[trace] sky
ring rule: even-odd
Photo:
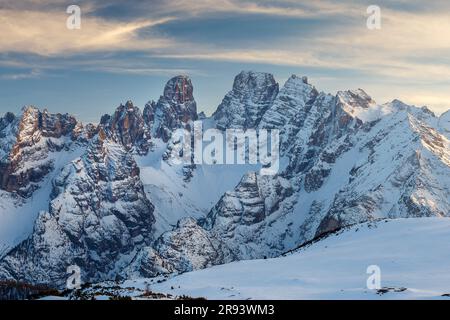
[[[45,0],[0,0],[0,114],[9,111],[18,113],[24,105],[33,105],[54,112],[68,112],[87,122],[97,122],[102,114],[113,112],[117,106],[129,100],[142,109],[147,101],[158,100],[168,79],[179,74],[188,74],[191,78],[199,111],[211,114],[231,88],[234,76],[242,70],[252,70],[273,73],[281,87],[291,74],[306,75],[319,91],[334,93],[339,90],[362,88],[378,102],[383,103],[398,98],[406,103],[419,106],[426,105],[438,114],[450,109],[450,1],[384,0],[359,1],[241,0],[91,0],[87,1]],[[72,30],[65,26],[70,15],[66,12],[68,5],[78,5],[81,10],[81,28]],[[381,29],[367,29],[368,6],[374,4],[381,8]]]

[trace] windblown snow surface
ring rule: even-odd
[[[149,284],[152,291],[175,295],[185,295],[210,299],[447,299],[445,295],[450,293],[450,251],[448,250],[450,241],[450,218],[412,218],[408,219],[384,220],[355,226],[331,235],[324,239],[298,249],[279,258],[261,260],[241,261],[176,276],[157,284],[157,279],[149,280],[143,279],[126,281],[122,286],[127,287],[143,288]],[[381,269],[381,290],[367,289],[367,280],[371,274],[367,274],[367,268],[373,264]]]

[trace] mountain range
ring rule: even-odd
[[[278,257],[307,243],[348,226],[386,219],[438,217],[450,217],[450,110],[437,117],[429,108],[408,105],[398,100],[379,105],[362,89],[338,92],[334,95],[317,90],[306,78],[293,75],[281,87],[271,74],[244,70],[236,76],[232,87],[210,118],[198,112],[192,81],[186,76],[177,76],[168,81],[160,98],[147,103],[142,110],[129,101],[119,106],[112,114],[102,116],[98,124],[83,124],[73,115],[51,113],[31,106],[23,108],[21,114],[6,113],[0,121],[0,279],[65,288],[68,266],[77,265],[81,269],[83,282],[98,282],[107,280],[145,278],[191,271],[242,260]],[[191,130],[196,120],[201,120],[204,128],[231,129],[277,129],[280,133],[280,169],[276,175],[261,175],[254,165],[211,165],[177,164],[174,160],[181,142],[173,136],[176,129]]]

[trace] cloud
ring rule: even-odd
[[[359,11],[355,6],[343,3],[339,9],[333,11],[347,16],[350,12],[351,18],[343,24],[343,17],[329,22],[313,37],[302,37],[300,41],[294,37],[284,37],[281,33],[279,38],[259,47],[233,48],[222,48],[206,44],[190,48],[182,53],[165,52],[167,58],[207,60],[256,63],[302,67],[313,67],[343,70],[353,70],[365,74],[402,80],[433,81],[440,79],[450,79],[450,64],[446,61],[442,61],[442,56],[447,56],[450,52],[450,37],[446,36],[450,31],[450,19],[445,11],[423,13],[417,12],[406,12],[382,7],[382,30],[367,30],[366,25],[366,14],[364,5],[359,5]],[[320,6],[329,8],[327,12],[332,12],[334,7],[327,7],[325,2],[319,2]]]
[[[115,51],[146,50],[171,46],[171,41],[165,38],[156,36],[141,39],[138,34],[139,30],[147,29],[173,19],[169,17],[151,20],[138,20],[127,23],[123,22],[111,21],[96,17],[82,16],[81,30],[69,30],[66,26],[67,15],[65,11],[59,12],[25,11],[5,9],[0,9],[0,24],[3,30],[0,34],[0,52],[13,52],[28,53],[48,56],[61,55],[69,55],[77,53],[85,53],[103,51]]]
[[[297,17],[302,18],[335,15],[349,15],[353,14],[359,10],[360,6],[353,3],[345,3],[322,0],[317,0],[308,2],[304,2],[296,0],[280,0],[276,1],[264,0],[201,0],[165,0],[161,6],[155,5],[155,3],[144,2],[144,7],[151,8],[153,12],[160,14],[165,14],[176,15],[180,18],[188,16],[197,16],[222,13],[252,14],[274,16]]]
[[[39,78],[42,74],[41,70],[36,69],[32,69],[32,70],[28,72],[16,73],[12,73],[4,74],[0,75],[0,79],[5,80],[19,80],[26,79]]]

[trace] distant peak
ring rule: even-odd
[[[434,111],[433,113],[427,106],[422,106],[421,108],[422,112],[423,112],[433,117],[435,117]]]
[[[341,101],[353,107],[359,107],[368,108],[373,105],[375,105],[375,101],[362,89],[359,88],[355,90],[339,91],[338,90],[337,96]]]
[[[139,108],[134,106],[133,102],[130,100],[129,100],[124,104],[121,103],[116,109],[115,112],[115,117],[125,115],[123,114],[135,113],[139,112]]]
[[[305,84],[309,84],[308,82],[308,78],[307,76],[303,76],[299,77],[298,75],[294,74],[293,74],[289,77],[288,82],[291,81],[296,81],[296,82],[300,81]]]
[[[8,123],[9,123],[13,122],[16,118],[16,116],[11,112],[6,112],[4,116],[1,119],[0,117],[0,121],[3,120],[7,122]]]

